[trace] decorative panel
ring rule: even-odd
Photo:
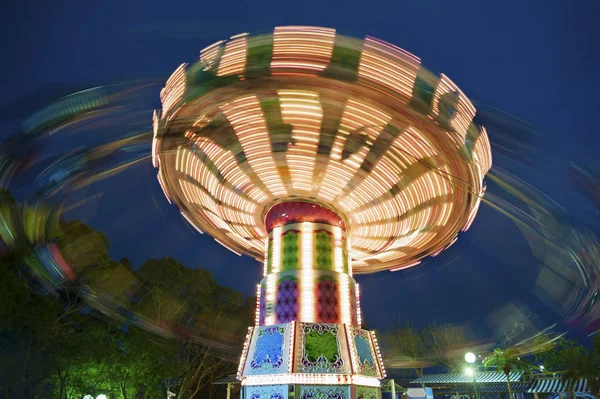
[[[370,334],[365,330],[355,330],[354,338],[354,342],[357,354],[357,358],[360,374],[372,376],[377,376],[377,360],[371,340]]]
[[[354,279],[350,278],[349,281],[349,299],[350,309],[351,321],[352,325],[360,327],[358,321],[358,307],[356,293],[356,286],[354,282]]]
[[[297,321],[315,323],[343,323],[351,325],[357,325],[358,317],[357,318],[356,284],[354,279],[345,274],[329,270],[321,270],[310,269],[306,270],[294,270],[275,273],[266,276],[260,283],[261,287],[259,301],[259,325],[286,323],[292,321]]]
[[[324,223],[310,222],[287,224],[283,226],[275,227],[271,232],[267,243],[264,269],[266,274],[302,269],[311,269],[342,272],[348,272],[348,252],[346,236],[342,228]],[[285,214],[287,219],[293,216]]]
[[[244,370],[244,376],[269,374],[280,374],[287,373],[288,369],[290,344],[290,324],[280,324],[276,325],[255,327],[253,335]]]
[[[259,309],[259,325],[262,325],[261,326],[265,324],[266,310],[266,291],[264,283],[261,282],[260,296]]]
[[[314,373],[321,374],[325,373],[344,374],[350,374],[351,371],[348,346],[346,340],[343,325],[337,324],[313,323],[297,323],[297,330],[296,363],[296,372],[301,373]]]
[[[377,354],[369,331],[358,328],[351,328],[352,349],[355,353],[355,357],[358,369],[357,374],[368,376],[381,377],[378,365]]]
[[[244,387],[245,393],[245,398],[250,399],[288,399],[288,393],[289,389],[288,385],[265,385],[261,386],[250,386]]]
[[[317,316],[316,321],[326,323],[340,323],[340,318],[339,285],[337,280],[332,276],[322,276],[317,280],[316,299],[316,312]]]
[[[325,270],[334,270],[334,240],[333,233],[327,230],[333,229],[328,225],[329,229],[321,228],[313,231],[314,236],[313,243],[313,260],[314,268]]]
[[[351,399],[349,386],[309,386],[301,386],[299,398],[302,399]]]
[[[282,235],[282,244],[281,269],[282,271],[291,270],[295,270],[299,268],[301,256],[300,255],[300,250],[301,232],[298,230],[286,230]]]
[[[356,386],[356,399],[381,399],[381,393],[380,388],[370,387],[360,386]]]
[[[292,276],[288,276],[280,279],[277,284],[277,288],[275,310],[276,318],[278,323],[285,323],[297,320],[299,307],[299,288],[298,279]]]

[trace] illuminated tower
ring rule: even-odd
[[[434,256],[451,245],[472,222],[484,191],[483,179],[491,164],[490,145],[484,128],[473,124],[475,108],[450,78],[429,73],[411,53],[373,38],[358,39],[342,36],[331,29],[311,27],[279,27],[272,34],[255,36],[242,34],[202,49],[199,62],[189,66],[183,64],[174,72],[161,93],[163,108],[154,117],[153,163],[159,170],[158,177],[167,198],[179,206],[183,215],[199,232],[206,232],[235,253],[252,256],[264,264],[264,277],[257,288],[256,326],[250,327],[238,371],[246,399],[285,398],[292,392],[295,398],[380,398],[379,381],[385,374],[374,334],[362,329],[357,285],[352,274],[401,269],[417,265],[425,256]]]

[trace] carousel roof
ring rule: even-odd
[[[460,231],[468,228],[476,213],[484,190],[483,178],[491,166],[490,146],[485,129],[472,123],[476,109],[459,88],[445,75],[437,76],[424,69],[417,57],[393,45],[371,37],[357,39],[339,35],[332,29],[309,27],[278,27],[271,34],[255,35],[240,34],[202,49],[199,61],[192,65],[182,64],[168,80],[161,94],[162,110],[154,115],[153,163],[159,168],[159,180],[168,198],[179,206],[185,218],[199,230],[208,232],[219,242],[236,252],[252,256],[262,261],[268,235],[265,220],[268,209],[283,201],[298,200],[316,203],[333,211],[342,218],[352,245],[350,254],[355,272],[361,273],[414,266],[425,256],[435,255],[453,243]]]

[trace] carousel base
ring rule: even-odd
[[[269,386],[247,386],[243,388],[242,398],[245,399],[381,399],[381,389],[377,387],[372,387],[352,385],[273,385]]]
[[[370,399],[381,399],[380,380],[385,376],[374,333],[355,326],[333,323],[308,323],[292,321],[288,323],[251,327],[248,333],[237,375],[243,387],[243,399],[349,399],[353,398]]]

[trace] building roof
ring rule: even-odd
[[[532,382],[527,392],[532,393],[536,392],[537,393],[569,392],[589,392],[587,380],[583,379],[571,381],[564,382],[559,379],[545,379]]]
[[[513,392],[536,393],[577,392],[589,392],[587,380],[583,379],[564,382],[560,378],[540,379],[529,382],[520,382],[522,373],[518,372],[510,372],[511,386]],[[431,385],[437,394],[452,393],[469,393],[474,391],[473,384],[473,377],[457,373],[451,373],[449,374],[443,374],[425,375],[415,380],[411,381],[411,384],[422,384]],[[498,393],[507,392],[506,376],[502,373],[496,372],[485,372],[475,374],[478,393]]]
[[[450,373],[448,374],[441,374],[425,375],[415,380],[411,381],[412,384],[473,384],[473,376],[469,376],[461,373]],[[479,372],[475,374],[475,379],[479,385],[479,383],[485,383],[506,382],[506,377],[504,373],[494,372]],[[515,382],[520,380],[522,373],[520,372],[510,372],[510,380]]]
[[[213,382],[212,384],[218,385],[221,384],[238,384],[241,382],[237,379],[236,375],[230,375],[218,380]]]
[[[477,391],[481,394],[487,394],[507,392],[507,383],[487,383],[481,384],[477,383]],[[474,392],[473,385],[471,384],[462,384],[460,385],[456,385],[452,387],[444,387],[439,389],[435,389],[437,394],[444,393],[457,393],[461,394]],[[511,387],[514,393],[521,393],[528,392],[530,385],[529,383],[511,383]]]

